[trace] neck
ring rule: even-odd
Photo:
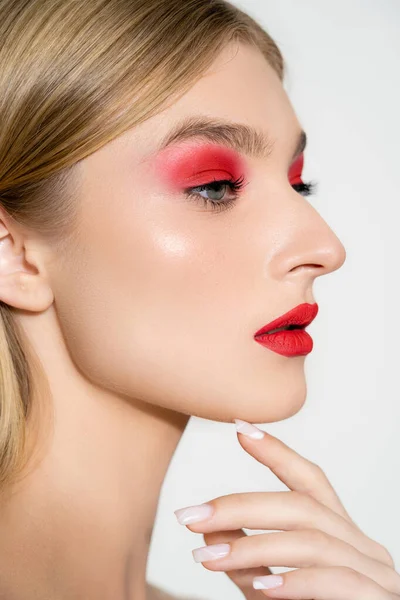
[[[146,565],[161,487],[169,465],[189,418],[185,415],[111,393],[88,382],[71,361],[58,331],[54,313],[48,311],[39,315],[18,315],[22,327],[40,360],[51,390],[49,401],[53,417],[51,428],[40,428],[40,420],[32,421],[32,429],[47,435],[45,449],[39,463],[22,479],[4,502],[1,520],[0,562],[8,561],[14,567],[7,572],[13,573],[14,580],[7,583],[10,589],[27,590],[40,589],[43,597],[79,596],[88,599],[106,597],[124,600],[146,600]]]

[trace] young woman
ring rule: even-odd
[[[184,507],[176,512],[180,523],[204,534],[207,548],[194,554],[207,568],[226,571],[248,600],[268,595],[281,598],[386,600],[400,597],[400,577],[386,548],[366,536],[352,521],[320,468],[250,423],[283,420],[300,410],[305,400],[304,361],[313,344],[305,328],[316,316],[318,308],[313,295],[313,280],[340,268],[345,259],[344,246],[304,196],[313,190],[301,177],[306,137],[283,88],[284,68],[282,56],[273,40],[254,20],[224,0],[2,0],[0,4],[0,517],[0,598],[10,600],[157,600],[164,592],[146,583],[146,563],[161,486],[172,457],[191,415],[238,425],[240,443],[252,456],[273,470],[288,486],[291,492],[221,496],[200,507]],[[277,562],[295,568],[278,579],[265,565]],[[246,536],[241,527],[284,530],[273,534]]]

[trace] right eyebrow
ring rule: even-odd
[[[202,116],[189,116],[178,122],[161,142],[156,151],[156,153],[175,143],[196,137],[205,139],[211,142],[224,145],[254,158],[268,158],[272,151],[275,142],[265,133],[260,131],[249,125],[231,121]],[[302,129],[296,141],[296,145],[292,157],[293,162],[304,150],[307,143],[307,135]]]

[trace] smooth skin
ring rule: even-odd
[[[230,552],[226,557],[200,561],[210,571],[224,571],[243,592],[246,600],[256,600],[263,594],[269,597],[299,600],[392,600],[400,598],[400,576],[387,549],[363,533],[350,517],[324,472],[319,466],[300,455],[280,440],[265,431],[263,439],[252,439],[239,432],[238,441],[245,451],[267,467],[289,488],[289,492],[256,492],[232,494],[218,497],[208,502],[213,508],[213,514],[209,519],[186,525],[192,532],[203,533],[207,547],[218,544],[230,544]],[[280,574],[284,581],[279,587],[262,590],[253,588],[253,579],[270,575],[272,571],[265,565],[290,567],[294,570]],[[243,529],[284,530],[271,533],[247,535]]]
[[[307,398],[303,356],[288,358],[262,347],[252,338],[255,330],[303,302],[314,303],[313,284],[316,278],[336,271],[345,262],[344,246],[309,201],[292,188],[287,176],[301,126],[279,78],[257,49],[235,44],[226,48],[194,86],[155,116],[109,143],[76,165],[79,182],[79,221],[75,239],[62,253],[35,233],[20,226],[0,208],[0,298],[15,309],[15,318],[25,332],[39,358],[50,386],[51,394],[37,381],[36,394],[55,417],[50,428],[35,398],[31,432],[36,431],[43,456],[18,487],[0,501],[0,596],[13,600],[84,597],[88,600],[152,600],[146,577],[147,559],[160,491],[171,460],[191,415],[223,422],[241,419],[257,424],[283,420],[299,411]],[[266,161],[245,156],[247,184],[239,202],[228,212],[214,213],[203,207],[203,198],[188,200],[182,190],[170,190],[157,166],[156,148],[178,120],[191,115],[208,116],[250,125],[269,135],[274,149]],[[218,510],[218,530],[249,525],[253,509],[233,498],[227,511]],[[266,515],[270,496],[254,496]],[[239,520],[229,521],[234,502],[241,510]],[[334,561],[340,565],[348,556],[342,546]],[[291,463],[291,454],[282,453],[282,460]],[[248,560],[254,560],[255,553],[249,548]]]

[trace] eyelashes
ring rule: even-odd
[[[244,176],[243,176],[235,180],[229,179],[219,180],[215,180],[199,186],[185,189],[184,192],[189,198],[195,201],[199,201],[203,200],[203,204],[205,208],[211,205],[212,209],[220,212],[232,208],[240,194],[241,190],[248,184],[244,182]],[[208,198],[200,195],[202,191],[207,191],[207,188],[211,188],[211,193],[218,195],[218,189],[222,187],[224,189],[223,197],[225,194],[227,186],[233,194],[233,197],[224,200],[216,198]]]
[[[249,183],[245,183],[244,176],[234,180],[230,179],[216,180],[194,187],[184,189],[185,195],[191,200],[198,202],[203,202],[204,209],[210,207],[214,211],[220,212],[232,209],[235,203],[240,195],[242,190]],[[309,181],[292,184],[292,188],[303,196],[309,196],[315,194],[318,184],[316,181]],[[209,193],[209,189],[211,194],[215,194],[217,198],[201,196],[201,192]],[[223,199],[226,193],[228,187],[234,197]],[[222,187],[222,197],[219,199],[220,192],[217,191]]]
[[[303,182],[295,184],[292,184],[292,188],[299,193],[304,196],[309,196],[315,194],[318,186],[318,182],[316,181],[310,181],[306,182]]]

